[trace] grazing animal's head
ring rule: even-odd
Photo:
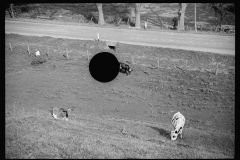
[[[175,131],[171,131],[171,140],[176,140],[178,135],[178,134],[177,130],[173,130]]]

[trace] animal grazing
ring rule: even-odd
[[[68,121],[68,115],[70,114],[67,114],[73,110],[74,109],[67,109],[56,107],[52,107],[54,108],[50,109],[50,112],[53,117],[53,118],[58,119],[60,119]]]
[[[119,43],[120,42],[116,42],[106,41],[106,45],[107,47],[115,52],[116,52],[117,47]]]
[[[172,123],[174,127],[174,131],[171,131],[171,140],[176,140],[179,134],[182,139],[182,133],[185,122],[185,117],[179,112],[178,112],[174,114],[172,118]]]
[[[120,62],[119,62],[120,66],[119,72],[124,74],[129,75],[133,70],[129,67],[130,66],[124,63]]]
[[[117,47],[108,45],[109,49],[111,49],[115,51],[117,49],[115,48]]]

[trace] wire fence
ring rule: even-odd
[[[140,65],[158,69],[161,68],[169,69],[176,68],[183,70],[197,70],[210,72],[216,75],[219,73],[228,73],[227,70],[230,69],[235,69],[235,67],[226,68],[225,64],[223,64],[220,62],[213,62],[213,61],[207,65],[198,63],[192,62],[186,59],[176,59],[160,58],[152,56],[146,55],[148,56],[142,55],[143,56],[137,55],[132,54],[134,53],[116,53],[116,55],[120,56],[122,60],[129,61],[130,58],[131,60],[131,64],[136,65]],[[12,41],[9,41],[5,42],[5,49],[8,48],[12,52],[14,48],[21,47],[22,52],[26,52],[29,54],[35,54],[36,51],[40,51],[40,53],[46,53],[50,56],[55,54],[57,55],[61,54],[65,55],[68,59],[80,58],[85,57],[89,61],[94,55],[92,51],[95,47],[93,46],[87,45],[79,50],[71,48],[65,45],[59,46],[44,45],[40,44],[28,43],[23,43]],[[107,48],[106,47],[108,46],[106,41],[106,46],[105,49],[109,49]]]
[[[25,49],[28,54],[35,54],[36,50],[37,51],[48,53],[48,55],[55,54],[53,53],[58,52],[58,54],[64,54],[69,58],[73,53],[77,53],[77,54],[87,58],[89,62],[90,58],[94,55],[90,50],[92,49],[92,46],[89,47],[88,45],[85,50],[85,51],[82,52],[78,50],[74,49],[70,49],[62,46],[63,47],[52,46],[48,45],[44,45],[31,43],[22,43],[11,41],[6,42],[6,44],[10,47],[5,47],[8,48],[9,48],[12,53],[14,47],[15,48],[21,46],[24,51]],[[116,53],[124,59],[124,57],[128,59],[131,57],[131,61],[133,65],[138,64],[141,60],[139,59],[148,59],[152,61],[155,61],[155,64],[158,64],[154,67],[158,68],[160,67],[159,64],[159,58],[157,57],[153,57],[147,56],[149,57],[143,56],[138,56],[134,55],[131,53]]]

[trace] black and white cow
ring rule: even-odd
[[[120,66],[120,68],[119,72],[127,75],[127,76],[131,74],[130,73],[133,71],[129,66],[129,65],[125,63],[119,62]]]

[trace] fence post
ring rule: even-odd
[[[28,45],[28,52],[30,55],[30,49]]]
[[[88,62],[89,60],[88,49],[87,51],[87,54]]]
[[[185,60],[185,70],[187,70],[187,60]]]
[[[9,41],[10,50],[12,51],[11,43]]]
[[[66,50],[67,55],[67,59],[69,59],[68,52],[67,48]]]
[[[14,102],[14,106],[13,111],[15,115],[15,104]]]
[[[132,63],[134,66],[134,56],[132,54]]]
[[[157,58],[158,66],[158,70],[159,68],[159,58]]]
[[[217,63],[216,70],[215,71],[215,75],[219,74],[218,73],[218,64],[220,63]]]

